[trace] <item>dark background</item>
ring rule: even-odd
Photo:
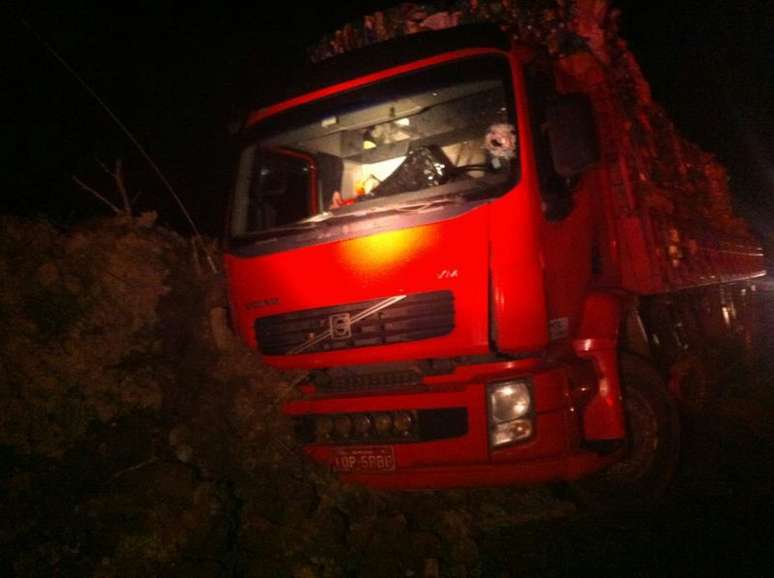
[[[387,1],[319,3],[279,2],[269,7],[257,2],[239,9],[219,4],[196,6],[192,3],[24,2],[0,2],[0,79],[5,103],[0,109],[2,131],[0,141],[0,212],[31,216],[42,215],[63,226],[110,211],[70,180],[75,174],[103,193],[113,194],[112,182],[98,164],[124,158],[128,184],[139,210],[156,209],[165,223],[184,230],[183,220],[167,192],[116,125],[20,20],[20,16],[71,65],[139,139],[183,198],[203,231],[218,236],[234,163],[234,143],[228,129],[258,98],[265,86],[284,82],[304,62],[306,46],[355,17],[396,3]],[[725,1],[636,2],[620,0],[614,3],[623,9],[623,32],[651,84],[656,99],[664,105],[684,135],[718,156],[729,168],[738,208],[762,233],[771,234],[774,211],[774,111],[772,91],[774,4],[765,0]]]

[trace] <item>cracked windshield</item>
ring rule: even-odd
[[[231,232],[233,237],[249,236],[274,228],[315,223],[335,216],[427,204],[437,199],[474,193],[481,195],[500,193],[514,178],[518,149],[508,66],[506,59],[493,55],[444,64],[349,91],[271,117],[256,128],[256,137],[242,152],[233,205]]]

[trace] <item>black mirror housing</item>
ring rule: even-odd
[[[552,157],[555,170],[560,176],[569,178],[577,176],[599,160],[599,147],[593,111],[588,95],[581,93],[573,93],[559,96],[557,101],[548,106],[547,111],[548,130]]]

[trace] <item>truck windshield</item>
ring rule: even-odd
[[[518,153],[511,81],[507,60],[497,54],[438,65],[343,92],[275,115],[254,127],[242,152],[233,202],[230,229],[231,237],[251,237],[266,230],[304,223],[317,223],[340,215],[387,210],[447,197],[459,198],[475,191],[478,197],[500,193],[515,181]]]

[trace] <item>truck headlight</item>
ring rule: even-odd
[[[529,384],[524,380],[512,380],[510,381],[490,384],[487,389],[489,409],[490,433],[490,442],[493,447],[497,447],[525,439],[531,436],[533,431],[532,408],[532,401]]]

